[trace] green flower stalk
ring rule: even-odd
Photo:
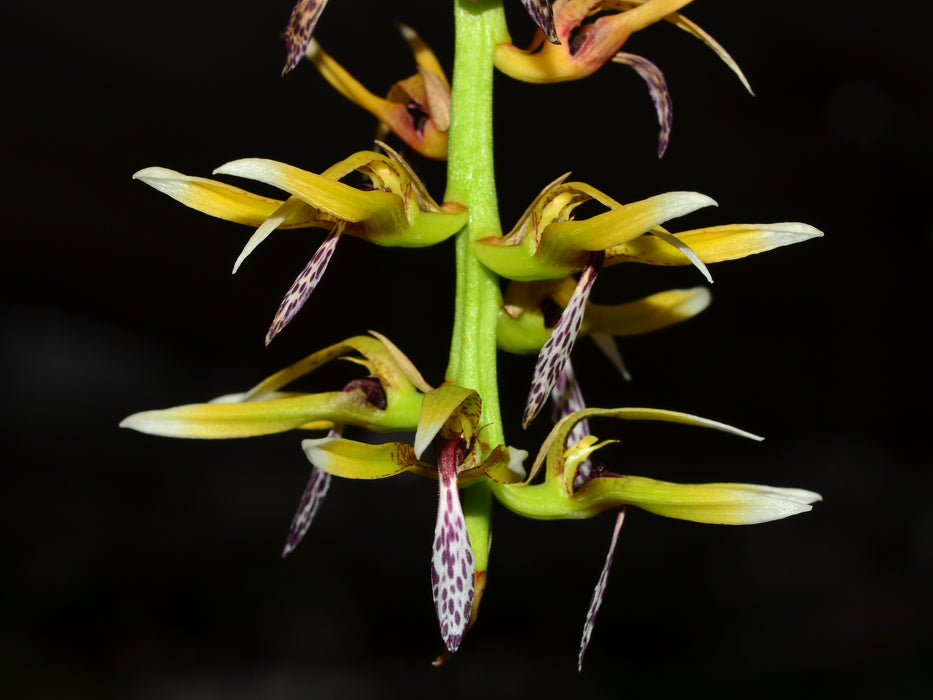
[[[589,302],[598,275],[627,261],[653,265],[692,265],[711,283],[709,265],[765,252],[822,235],[803,223],[731,224],[671,232],[669,222],[716,203],[698,191],[669,192],[626,204],[591,185],[560,177],[546,186],[505,233],[498,212],[493,145],[493,75],[497,69],[517,79],[545,83],[584,78],[609,61],[632,66],[646,81],[661,124],[659,156],[669,144],[672,111],[662,72],[644,59],[618,51],[631,34],[664,19],[707,43],[748,86],[738,66],[710,36],[678,12],[691,0],[522,0],[539,32],[528,50],[513,47],[500,0],[454,0],[455,50],[451,81],[425,42],[410,28],[399,25],[419,72],[393,86],[386,98],[375,97],[320,47],[313,34],[327,0],[298,0],[286,29],[286,74],[308,59],[340,94],[377,117],[380,137],[400,139],[414,156],[448,160],[444,199],[436,201],[404,158],[383,141],[318,173],[260,158],[235,160],[214,170],[216,175],[257,181],[283,191],[279,199],[256,194],[224,181],[185,175],[159,166],[140,170],[135,177],[193,209],[255,228],[234,265],[234,272],[261,242],[278,228],[323,228],[327,234],[282,300],[266,336],[267,344],[290,323],[316,288],[342,236],[351,234],[381,246],[425,247],[453,239],[456,274],[452,335],[445,375],[429,382],[396,345],[377,332],[352,337],[319,350],[247,390],[206,402],[133,414],[120,425],[155,435],[195,438],[235,438],[299,430],[319,433],[300,442],[312,470],[287,534],[283,557],[293,552],[306,534],[334,479],[381,479],[407,472],[438,481],[438,505],[429,567],[434,605],[444,646],[437,665],[456,652],[477,615],[486,584],[494,502],[532,519],[585,519],[610,510],[617,515],[610,548],[587,613],[577,664],[581,666],[602,601],[620,528],[629,506],[670,518],[717,524],[754,524],[808,512],[820,495],[803,489],[736,483],[677,484],[616,472],[594,460],[597,450],[615,441],[594,436],[591,421],[661,421],[716,430],[757,441],[762,438],[727,424],[671,410],[639,407],[587,408],[570,358],[577,339],[589,335],[618,369],[627,374],[614,338],[656,331],[702,313],[712,298],[706,287],[661,291],[640,300],[605,305]],[[528,469],[520,431],[500,415],[498,352],[536,355],[521,428],[533,421],[549,401],[555,425]],[[361,375],[341,387],[314,393],[289,391],[290,383],[337,359],[357,364]],[[361,441],[350,434],[410,432],[411,440]],[[601,210],[585,218],[575,218],[575,209],[588,201]],[[362,188],[345,181],[351,173],[367,182]]]

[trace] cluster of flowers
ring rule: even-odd
[[[665,516],[706,523],[747,524],[779,519],[809,510],[819,496],[806,490],[734,483],[678,484],[613,473],[593,461],[594,452],[608,443],[590,434],[589,419],[652,420],[694,425],[754,439],[759,437],[725,424],[674,411],[642,408],[586,408],[569,361],[576,338],[590,335],[623,372],[613,338],[657,330],[699,314],[711,301],[706,287],[668,290],[634,302],[605,306],[588,301],[600,270],[625,261],[656,265],[695,265],[709,281],[708,264],[742,257],[819,236],[821,232],[803,223],[731,224],[671,233],[665,223],[716,202],[697,192],[669,192],[624,205],[594,187],[562,176],[545,187],[507,234],[476,237],[471,243],[474,259],[507,282],[498,301],[496,341],[501,351],[538,355],[521,425],[528,426],[550,397],[555,408],[555,425],[528,469],[523,464],[529,453],[487,437],[483,402],[495,399],[450,378],[433,387],[391,341],[378,333],[353,337],[318,351],[245,391],[208,402],[134,414],[121,425],[156,435],[205,438],[247,437],[297,430],[326,431],[326,436],[301,441],[312,470],[282,554],[289,554],[305,535],[333,477],[377,479],[408,471],[439,481],[439,502],[431,567],[434,602],[447,654],[455,652],[476,614],[485,582],[487,542],[478,541],[484,534],[467,526],[459,490],[482,482],[504,506],[525,517],[580,519],[608,510],[618,513],[611,546],[587,615],[578,662],[583,658],[604,592],[613,551],[627,505]],[[380,140],[376,150],[357,153],[318,174],[265,159],[242,159],[220,166],[214,174],[250,179],[278,188],[288,196],[274,200],[217,180],[189,176],[157,166],[142,170],[134,176],[195,210],[255,228],[234,269],[275,229],[310,227],[328,230],[326,237],[284,297],[266,336],[267,344],[289,323],[317,286],[342,235],[356,236],[382,246],[429,247],[457,235],[471,219],[469,202],[435,201],[403,157]],[[494,66],[514,79],[543,83],[583,78],[610,61],[633,67],[646,81],[660,122],[659,155],[667,148],[671,129],[670,100],[662,72],[648,60],[619,50],[632,33],[662,19],[690,33],[711,47],[748,87],[736,63],[709,35],[678,12],[689,0],[522,0],[539,30],[526,50],[502,40],[494,48]],[[451,123],[451,86],[435,55],[411,28],[399,26],[417,64],[417,73],[393,86],[385,99],[371,94],[322,49],[312,35],[326,0],[299,0],[287,28],[287,73],[307,57],[338,92],[378,117],[383,138],[392,133],[417,154],[445,160]],[[364,372],[336,392],[302,393],[285,390],[293,381],[337,358],[353,360]],[[376,432],[413,431],[413,442],[366,443],[342,437],[348,425]],[[576,207],[594,201],[601,212],[575,220]],[[369,182],[365,189],[342,182],[352,172]]]

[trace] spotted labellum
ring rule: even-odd
[[[473,601],[475,566],[457,486],[457,469],[462,460],[464,449],[462,436],[455,435],[440,446],[438,468],[440,492],[431,568],[432,589],[435,609],[445,645],[450,652],[455,652],[459,646],[470,617]]]

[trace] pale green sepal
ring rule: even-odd
[[[162,410],[145,411],[131,415],[121,422],[119,426],[150,434],[170,437],[215,439],[249,437],[278,433],[300,428],[311,422],[324,421],[334,424],[350,424],[378,431],[392,431],[411,428],[411,418],[402,412],[378,410],[354,392],[329,392],[317,394],[306,394],[281,398],[233,403],[206,403],[185,405]]]
[[[431,212],[415,211],[409,228],[399,232],[374,230],[367,235],[367,239],[375,244],[390,247],[408,247],[412,248],[432,246],[450,238],[463,228],[469,222],[469,210],[461,205],[448,201],[441,212]]]
[[[389,477],[405,471],[412,471],[423,475],[436,476],[436,469],[429,464],[422,462],[416,457],[412,446],[405,443],[394,442],[376,445],[335,437],[302,440],[302,448],[307,458],[317,468],[337,477],[356,479],[377,479]]]
[[[423,398],[421,411],[414,442],[414,453],[419,458],[439,433],[442,437],[449,437],[456,433],[462,434],[463,438],[468,441],[476,434],[476,429],[481,413],[481,399],[475,391],[452,384],[446,384],[425,394]]]
[[[813,503],[821,500],[820,495],[809,491],[748,484],[713,483],[707,484],[674,484],[641,477],[625,476],[607,476],[591,479],[569,498],[557,479],[532,486],[493,484],[494,493],[500,502],[514,512],[536,519],[587,519],[607,510],[615,510],[626,505],[632,505],[662,516],[703,523],[740,525],[767,522],[810,511]]]
[[[497,318],[497,344],[500,349],[513,354],[537,354],[550,336],[552,331],[545,326],[543,313],[538,309],[531,309],[525,310],[516,318],[511,317],[504,308],[500,308]]]
[[[633,505],[661,516],[712,524],[746,525],[771,521],[810,511],[814,502],[821,500],[821,495],[809,491],[739,483],[678,484],[641,477],[622,476],[596,478],[586,483],[573,498],[588,510],[600,511],[622,504]]]
[[[489,237],[476,240],[473,245],[476,258],[487,267],[502,277],[518,281],[531,281],[547,279],[558,279],[582,270],[588,256],[587,252],[579,251],[574,255],[568,253],[561,258],[551,258],[547,259],[538,256],[530,240],[518,245],[507,245],[502,243],[503,239],[499,237]]]

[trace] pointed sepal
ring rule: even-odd
[[[327,0],[298,0],[291,13],[285,30],[286,56],[286,61],[282,74],[285,75],[296,67],[304,57],[308,47],[311,42],[317,22],[327,3]]]
[[[282,554],[283,558],[287,557],[299,544],[305,536],[329,489],[331,481],[331,474],[312,467],[309,478],[300,500],[298,508],[293,518]]]
[[[732,224],[708,227],[681,232],[672,235],[686,246],[705,264],[743,258],[750,255],[769,251],[822,236],[822,232],[812,226],[797,222],[783,222],[770,224]],[[655,235],[645,235],[607,250],[607,265],[617,262],[632,261],[655,265],[687,265],[696,263],[680,250]]]
[[[280,304],[265,338],[266,346],[290,322],[302,307],[316,288],[325,271],[334,252],[345,225],[344,222],[338,222],[293,283]]]
[[[295,429],[330,429],[337,425],[352,425],[383,432],[415,429],[421,412],[422,393],[408,378],[406,372],[412,371],[399,365],[396,358],[378,338],[356,336],[316,352],[267,378],[245,393],[228,395],[209,403],[193,404],[133,414],[120,423],[123,427],[161,436],[195,438],[227,438],[259,436]],[[369,371],[375,386],[365,391],[357,381],[351,382],[342,390],[312,394],[281,391],[287,385],[335,359],[355,352],[363,357],[358,362]]]
[[[570,354],[581,326],[589,295],[603,261],[603,254],[599,252],[591,255],[590,260],[582,274],[575,291],[557,324],[538,356],[534,370],[531,387],[526,402],[522,424],[524,428],[534,419],[547,399],[559,376],[569,361]]]
[[[139,180],[185,205],[208,215],[237,223],[258,227],[280,210],[284,201],[255,194],[226,183],[206,178],[185,175],[171,169],[159,167],[147,167],[135,173],[133,179]],[[321,220],[312,208],[290,210],[287,217],[276,226],[284,229],[322,225]]]
[[[609,575],[619,535],[626,511],[623,506],[617,515],[608,552],[599,578],[595,587],[587,613],[578,654],[577,667],[578,672],[582,671],[583,660],[589,645],[597,616],[603,602]]]

